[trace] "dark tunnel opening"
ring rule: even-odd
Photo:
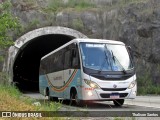
[[[40,36],[29,41],[22,46],[16,56],[13,68],[13,82],[15,83],[19,90],[23,92],[28,91],[32,92],[39,91],[39,70],[40,60],[43,56],[59,47],[73,39],[75,38],[72,36],[62,35],[56,34],[49,34],[51,35],[46,35]]]

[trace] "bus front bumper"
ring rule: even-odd
[[[134,99],[136,96],[136,89],[137,91],[136,87],[131,89],[127,89],[124,91],[103,91],[102,89],[98,89],[90,90],[83,92],[84,93],[83,96],[83,100],[93,100],[97,101],[106,100],[123,99]]]

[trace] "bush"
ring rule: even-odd
[[[81,10],[89,8],[95,8],[93,7],[97,6],[88,0],[78,0],[80,1],[76,0],[68,0],[66,3],[62,0],[51,0],[47,9],[45,7],[44,9],[48,11],[54,12],[54,13],[60,10],[67,8],[73,8],[77,10]]]
[[[0,46],[1,48],[5,48],[13,44],[13,41],[11,37],[8,33],[9,33],[14,30],[18,28],[19,26],[18,19],[11,14],[11,9],[12,5],[10,1],[9,0],[5,0],[7,1],[0,3]]]
[[[160,94],[160,85],[155,85],[152,80],[151,75],[150,73],[146,71],[144,74],[145,75],[138,78],[137,79],[138,89],[137,87],[138,93],[138,95],[142,95],[153,94],[157,95]]]
[[[0,72],[0,84],[3,85],[8,85],[9,83],[9,78],[7,74],[8,73],[2,72]]]

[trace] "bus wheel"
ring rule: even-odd
[[[58,102],[58,97],[50,97],[50,101],[53,101]]]
[[[79,100],[78,96],[77,91],[72,91],[71,94],[70,99],[71,97],[70,101],[70,105],[71,104],[75,103],[77,106],[83,106],[84,105],[84,101],[83,100]]]
[[[77,106],[82,106],[80,107],[84,106],[85,102],[83,100],[79,100],[78,98],[78,94],[76,94],[75,97],[75,102]]]
[[[124,103],[124,99],[115,99],[117,100],[113,100],[114,105],[117,106],[122,106]]]
[[[50,96],[50,92],[48,88],[47,90],[47,94],[49,102],[50,101],[54,101],[58,102],[58,97],[54,97]]]

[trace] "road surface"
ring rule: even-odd
[[[130,106],[128,105],[133,106],[138,106],[149,107],[156,108],[160,110],[160,96],[137,96],[136,99],[130,99],[132,100],[128,99],[130,100],[125,100],[124,106]],[[38,93],[25,93],[24,95],[38,100],[42,100],[46,99],[46,100],[49,98],[42,96],[44,95],[42,95]],[[111,103],[112,105],[112,102],[106,101],[104,102],[96,102],[98,106],[98,103],[101,104],[108,105],[108,107]]]
[[[124,113],[132,111],[136,112],[136,110],[138,114],[139,110],[141,112],[147,111],[152,114],[153,112],[154,114],[155,110],[158,115],[158,117],[147,117],[147,119],[159,120],[160,118],[160,96],[137,96],[136,99],[130,100],[125,100],[125,102],[123,106],[122,107],[118,107],[114,106],[114,105],[111,101],[95,102],[84,107],[78,107],[74,105],[71,106],[69,105],[64,101],[62,102],[62,106],[60,110],[58,111],[92,111],[92,114],[98,114],[98,116],[102,116],[100,114],[101,112],[104,116],[104,112],[111,112],[113,113],[119,111],[122,113]],[[47,100],[47,97],[45,97],[38,93],[26,93],[23,95],[33,98],[38,100],[36,101],[42,101]],[[145,117],[141,117],[137,119],[140,120],[145,120]],[[137,118],[136,115],[135,117]]]

